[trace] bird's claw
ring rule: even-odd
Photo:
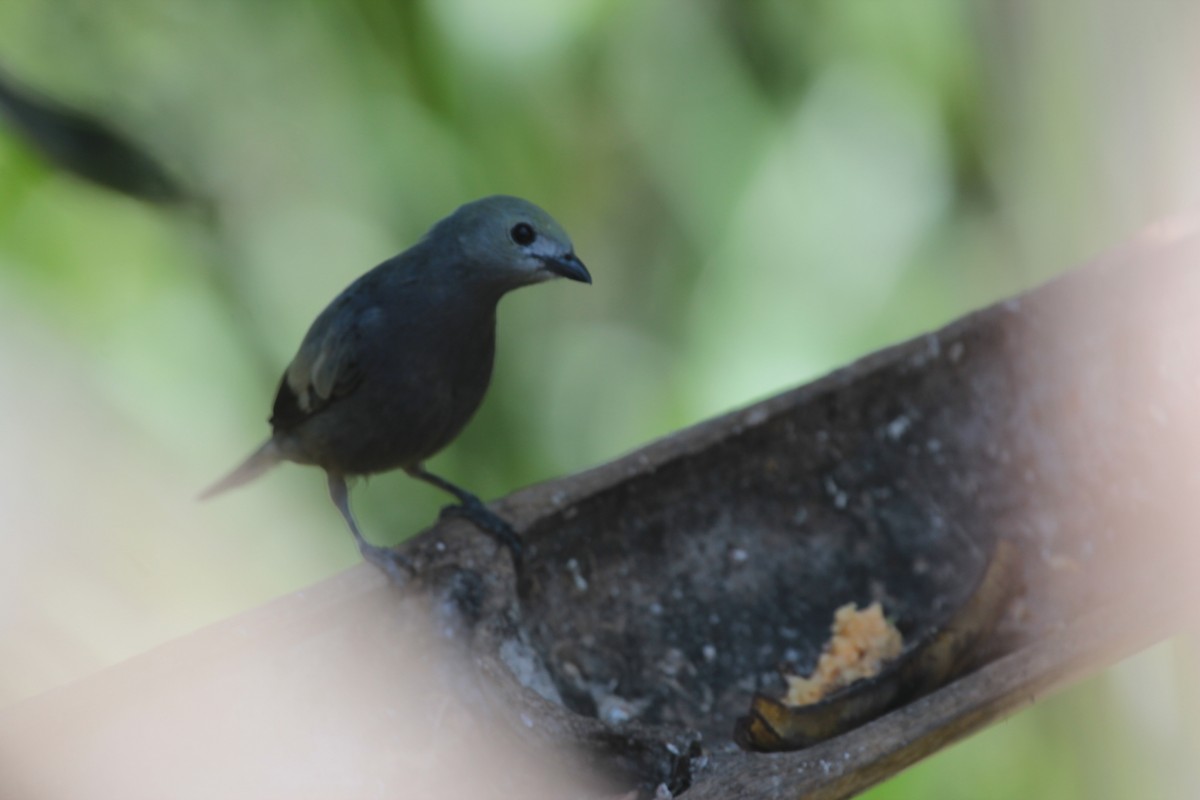
[[[471,498],[460,504],[446,506],[440,510],[439,520],[456,518],[466,520],[508,549],[512,556],[515,569],[519,572],[522,564],[523,546],[521,538],[508,523],[488,508],[479,499]]]
[[[359,548],[364,560],[374,565],[383,571],[393,583],[402,586],[416,575],[416,569],[408,559],[394,550],[361,542]]]

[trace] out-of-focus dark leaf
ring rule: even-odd
[[[155,204],[172,205],[187,202],[189,195],[174,177],[139,145],[101,120],[57,102],[19,85],[5,72],[0,69],[0,116],[10,127],[55,166],[97,185]]]

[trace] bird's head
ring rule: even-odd
[[[511,288],[560,277],[591,284],[591,275],[575,253],[569,237],[558,223],[547,213],[536,205],[516,197],[498,195],[481,199],[465,205],[437,224],[430,233],[431,238],[452,243],[462,257],[463,266],[475,277]]]

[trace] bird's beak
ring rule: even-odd
[[[580,259],[573,252],[562,256],[543,257],[542,261],[546,269],[553,274],[576,281],[591,284],[592,280],[590,274]]]

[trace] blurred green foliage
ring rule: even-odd
[[[519,0],[502,4],[475,0],[209,0],[8,0],[0,6],[0,66],[59,100],[91,111],[124,130],[212,202],[212,215],[157,210],[60,174],[9,129],[0,128],[0,411],[29,430],[46,468],[31,471],[31,451],[8,446],[0,535],[27,560],[11,577],[0,706],[345,567],[357,557],[314,472],[287,467],[219,506],[194,506],[191,496],[261,440],[275,382],[312,318],[338,290],[462,202],[495,191],[527,196],[561,219],[596,278],[591,289],[552,285],[504,301],[495,384],[469,431],[434,463],[439,471],[487,497],[612,458],[657,436],[810,378],[1048,278],[1196,199],[1191,43],[1197,12],[1172,0],[1082,3],[825,0]],[[1177,720],[1174,739],[1139,733],[1137,680],[1109,674],[973,739],[875,791],[871,797],[1191,797],[1162,774],[1158,748],[1194,750],[1195,727]],[[368,536],[390,542],[427,525],[443,498],[390,475],[355,491]],[[1159,727],[1187,683],[1176,672],[1195,663],[1174,647],[1143,657],[1162,671]],[[71,509],[48,521],[43,511],[69,497]]]

